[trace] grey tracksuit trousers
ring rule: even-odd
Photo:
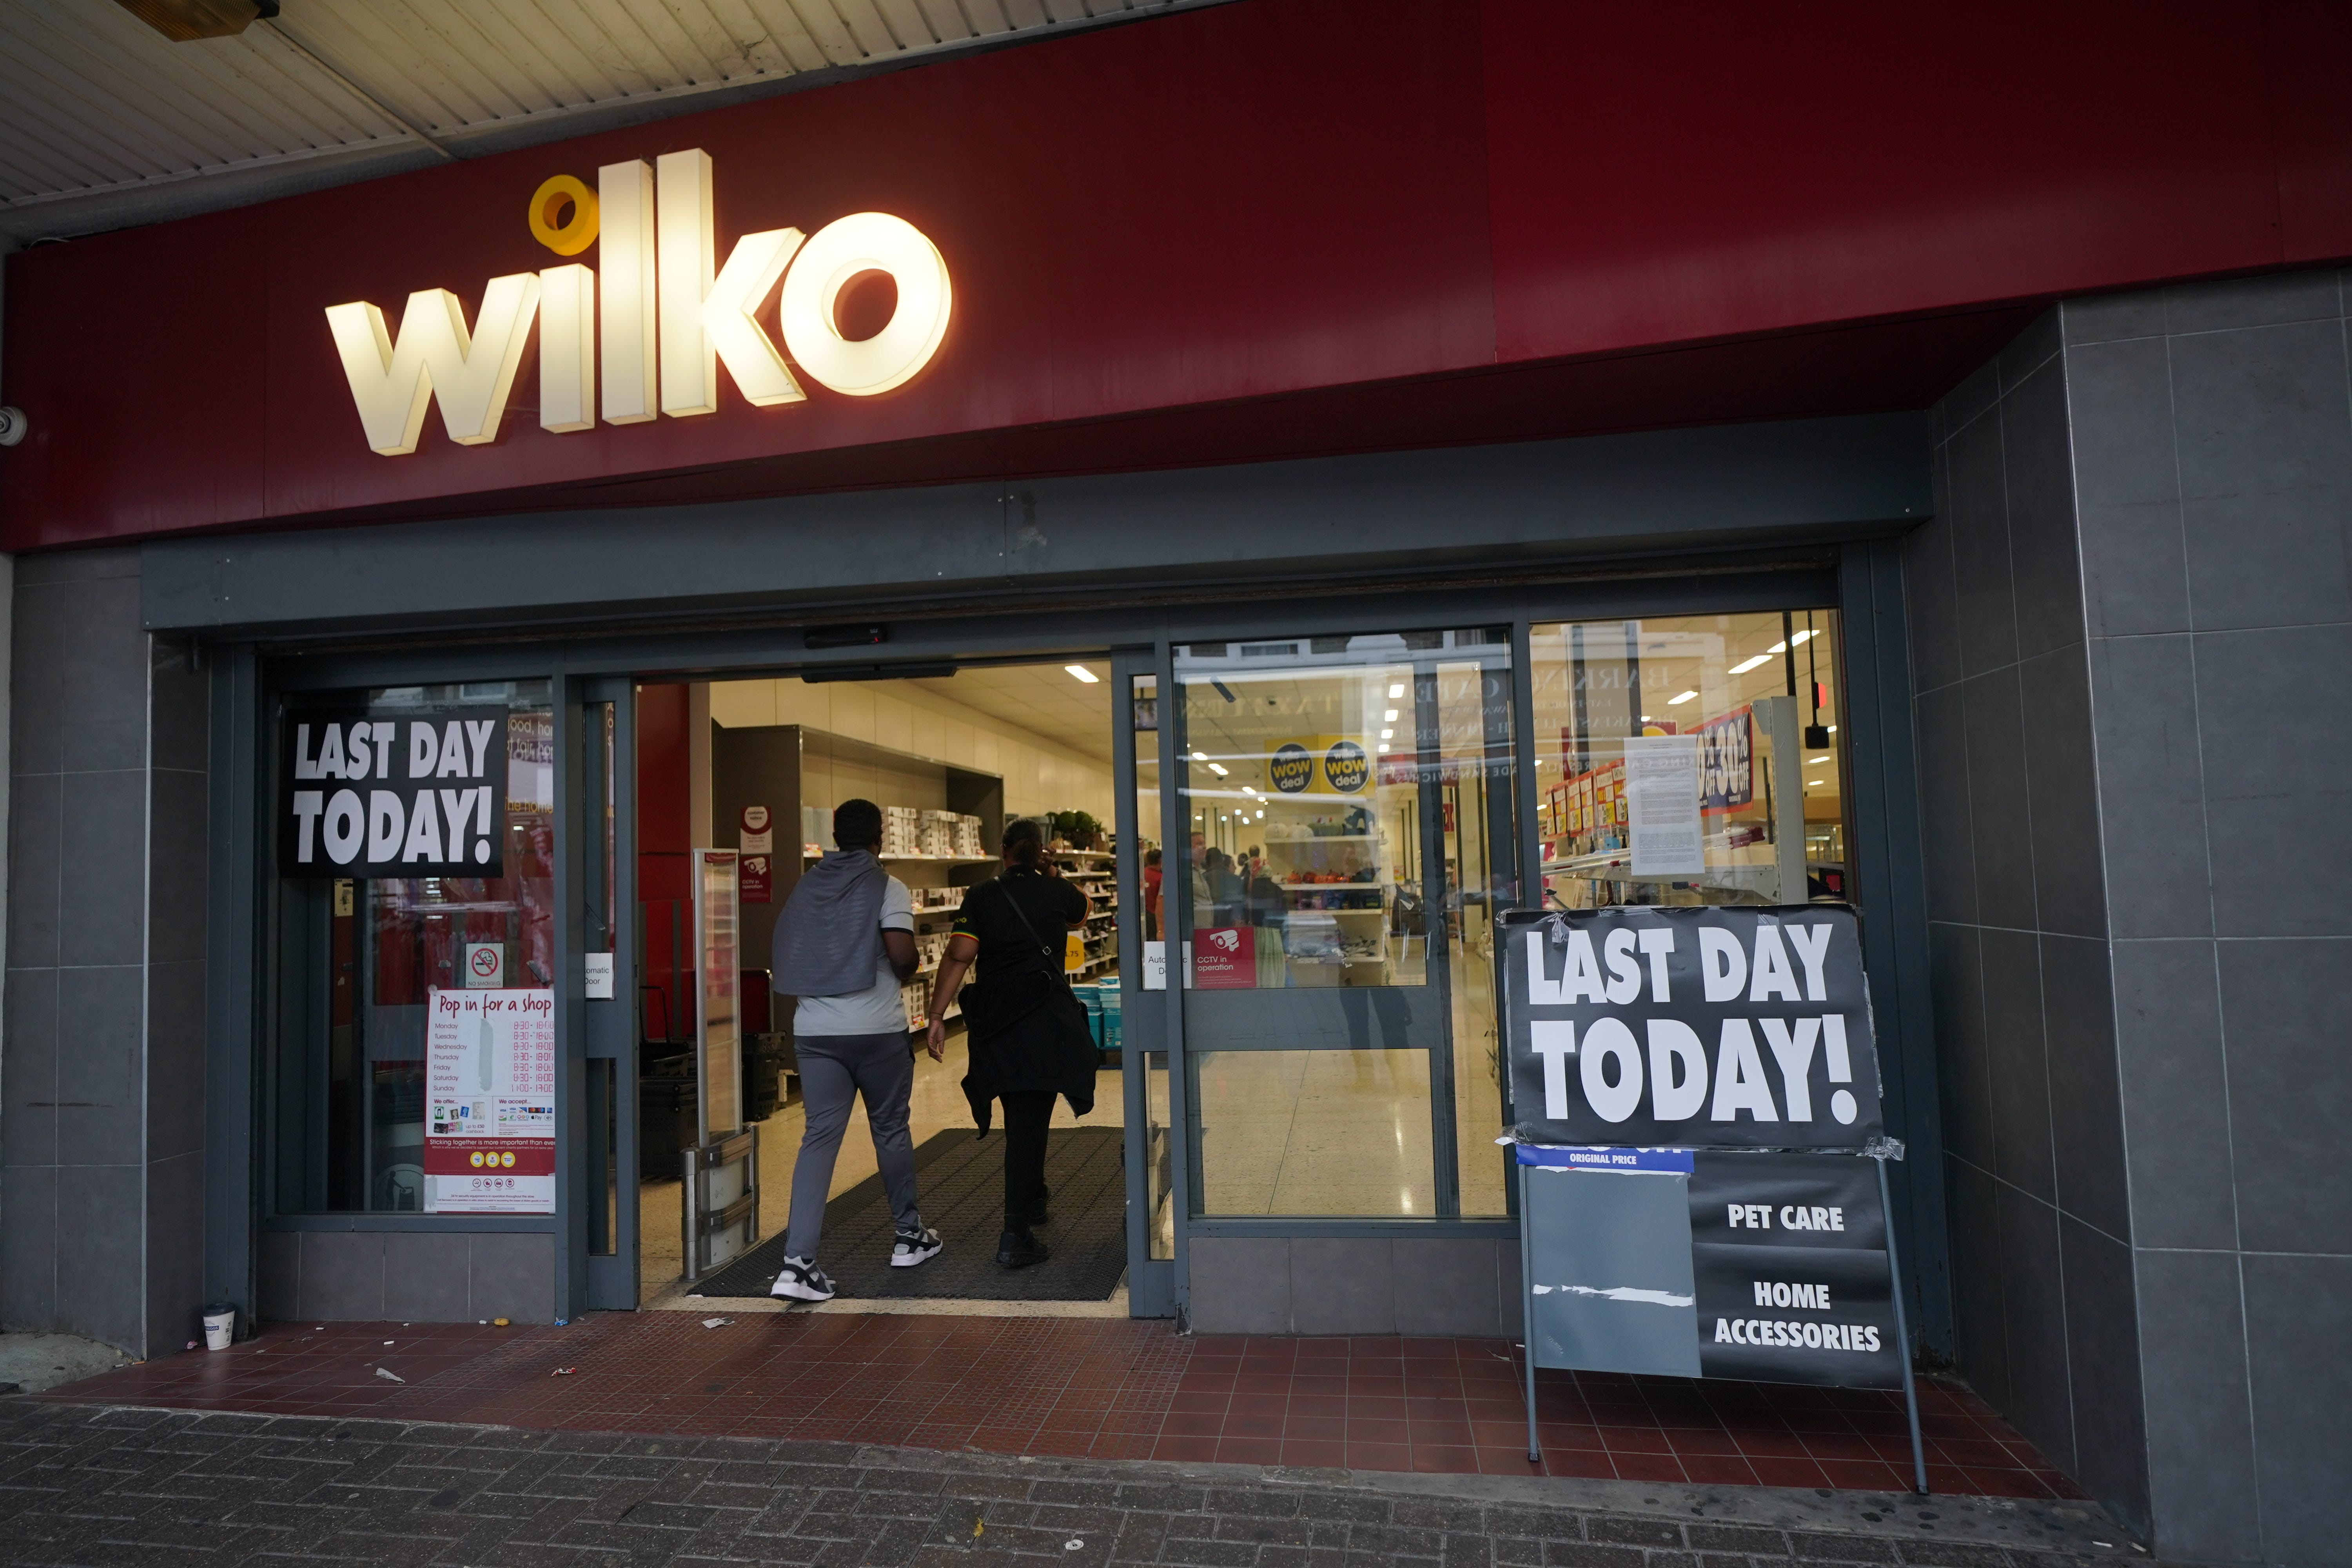
[[[899,1230],[919,1229],[914,1154],[908,1123],[913,1063],[906,1032],[884,1034],[794,1037],[805,1112],[805,1130],[794,1168],[785,1253],[805,1260],[816,1258],[835,1162],[856,1095],[863,1096],[879,1170]]]

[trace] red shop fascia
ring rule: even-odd
[[[1529,0],[1246,0],[217,214],[32,249],[7,258],[5,387],[31,432],[0,464],[0,546],[14,552],[185,532],[713,499],[1201,463],[1926,406],[2056,297],[2193,277],[2307,266],[2352,256],[2352,105],[2335,76],[2352,51],[2352,8],[2314,1],[1918,9],[1849,0],[1796,9]],[[715,412],[550,432],[538,420],[539,373],[527,348],[495,439],[461,447],[430,416],[413,454],[371,451],[324,312],[367,300],[394,327],[412,290],[448,289],[476,321],[488,279],[561,265],[529,226],[530,198],[549,178],[699,148],[709,156],[719,261],[744,234],[886,212],[930,238],[954,282],[947,333],[919,374],[887,392],[751,406],[721,370]],[[781,342],[774,291],[754,317]]]

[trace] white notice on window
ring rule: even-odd
[[[1624,743],[1633,876],[1636,878],[1672,878],[1699,875],[1705,868],[1699,795],[1697,735],[1629,737]]]

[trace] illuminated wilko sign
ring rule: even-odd
[[[502,862],[509,766],[507,710],[502,707],[445,707],[373,712],[313,709],[287,715],[282,722],[279,851],[279,875],[297,878],[499,877]]]
[[[578,263],[490,279],[470,329],[457,295],[438,287],[409,294],[395,338],[376,304],[352,300],[324,311],[371,450],[396,457],[416,450],[428,402],[437,402],[448,438],[462,446],[493,442],[534,323],[539,331],[540,425],[551,433],[584,432],[596,426],[601,365],[603,422],[619,426],[717,412],[719,364],[754,407],[800,403],[807,397],[793,368],[838,395],[870,397],[901,385],[925,368],[943,341],[952,307],[949,270],[933,242],[904,219],[872,211],[842,216],[808,237],[792,226],[743,235],[717,266],[710,157],[699,148],[601,167],[595,192],[570,174],[550,178],[532,197],[528,216],[532,235],[557,255],[572,256],[597,244],[601,272]],[[898,288],[895,312],[880,332],[855,342],[842,334],[835,310],[845,286],[866,273],[887,273]],[[781,351],[756,318],[780,282]]]

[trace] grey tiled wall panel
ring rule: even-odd
[[[1304,1238],[1196,1237],[1190,1243],[1191,1325],[1198,1332],[1223,1334],[1399,1334],[1420,1337],[1495,1338],[1520,1331],[1518,1245],[1515,1240],[1361,1237]]]
[[[2352,858],[2352,384],[2344,273],[2315,271],[2069,302],[1953,391],[1933,416],[1939,519],[1905,544],[1946,1141],[1960,1369],[2095,1495],[2153,1530],[2168,1558],[2250,1563],[2352,1562],[2352,1185],[2330,1179],[2352,1111],[2352,1053],[2341,1049],[2340,978],[2352,956],[2352,925],[2328,879]]]
[[[259,1312],[265,1321],[470,1321],[506,1317],[516,1322],[550,1323],[555,1300],[554,1237],[547,1233],[452,1233],[264,1230],[258,1252]]]
[[[202,1294],[206,812],[208,795],[206,686],[183,650],[157,643],[142,629],[137,552],[106,550],[27,557],[17,564],[12,659],[9,942],[0,1025],[0,1326],[87,1334],[145,1356],[183,1347]]]

